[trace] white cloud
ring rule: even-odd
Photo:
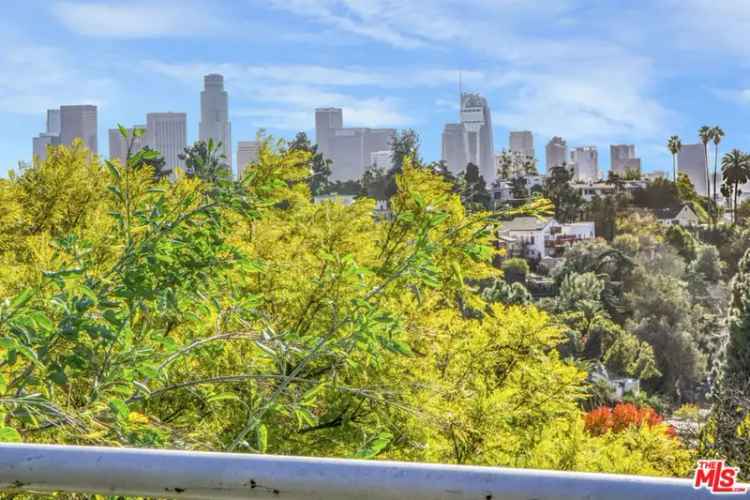
[[[126,38],[142,38],[166,36],[184,36],[189,37],[211,33],[221,33],[227,24],[216,10],[202,3],[189,0],[168,0],[156,3],[138,0],[127,2],[112,2],[106,3],[62,1],[53,5],[52,12],[68,29],[81,35],[99,37]]]
[[[102,106],[117,91],[115,82],[107,78],[92,77],[83,73],[75,67],[63,51],[51,47],[25,45],[17,42],[12,42],[13,50],[0,52],[0,98],[0,111],[22,114],[42,114],[46,109],[57,107],[61,104],[85,103]]]

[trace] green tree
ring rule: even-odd
[[[677,166],[676,161],[677,155],[680,151],[682,147],[681,141],[679,137],[674,135],[668,139],[667,147],[669,151],[672,156],[673,162],[673,182],[676,182],[677,178]]]
[[[318,145],[313,145],[308,138],[306,132],[298,132],[293,141],[289,143],[289,151],[303,151],[310,154],[310,176],[308,182],[312,196],[316,196],[325,193],[329,183],[329,178],[331,174],[331,161],[324,158],[322,154],[318,150]]]
[[[226,156],[220,151],[222,146],[221,142],[215,143],[212,138],[207,141],[198,141],[194,145],[184,149],[184,152],[178,155],[179,159],[185,162],[186,170],[187,174],[201,179],[208,182],[215,182],[221,179],[230,179],[232,175],[230,168],[226,160]]]
[[[487,188],[485,180],[479,173],[479,169],[475,164],[468,163],[462,179],[462,201],[468,208],[476,210],[486,210],[490,208],[491,202],[491,196]]]
[[[750,465],[750,401],[748,397],[750,390],[750,252],[748,250],[740,263],[738,272],[732,283],[732,298],[729,316],[729,340],[725,350],[725,358],[724,368],[716,391],[716,395],[711,417],[704,432],[703,441],[704,453],[725,458],[734,465],[740,467],[746,478]]]
[[[512,258],[504,261],[502,265],[502,269],[504,273],[505,278],[508,283],[514,283],[519,282],[525,285],[530,270],[529,266],[525,259],[519,258]]]
[[[712,200],[715,198],[712,195],[709,168],[708,148],[708,144],[713,138],[713,132],[712,127],[705,125],[699,129],[698,134],[704,149],[705,173],[705,179],[706,181],[708,198]]]
[[[711,130],[711,137],[713,141],[715,149],[714,154],[713,188],[712,193],[715,199],[719,191],[717,186],[718,180],[719,156],[719,146],[721,141],[725,134],[723,130],[718,126],[714,126]],[[718,215],[716,212],[714,215],[714,220],[715,222]],[[711,201],[714,201],[713,197]]]
[[[544,184],[544,193],[545,197],[551,200],[555,208],[555,218],[560,222],[571,222],[577,219],[579,211],[583,204],[583,200],[580,194],[570,184],[573,178],[573,172],[565,166],[552,167],[549,172]]]
[[[737,225],[737,213],[739,190],[739,186],[750,180],[750,157],[738,149],[734,149],[722,157],[722,171],[724,190],[732,195],[733,218],[733,223]]]

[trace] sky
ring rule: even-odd
[[[314,108],[328,106],[343,107],[345,126],[413,128],[421,135],[423,159],[439,160],[442,125],[458,120],[458,74],[462,75],[463,88],[487,96],[492,112],[495,150],[507,147],[509,130],[533,130],[538,159],[544,159],[544,145],[555,134],[567,139],[568,146],[597,145],[601,170],[609,168],[609,144],[634,143],[645,170],[671,170],[671,159],[665,145],[669,135],[678,134],[684,143],[695,143],[700,125],[720,125],[727,134],[720,148],[750,149],[750,1],[744,0],[202,0],[27,0],[3,3],[0,38],[0,177],[32,156],[32,137],[45,129],[45,110],[64,104],[97,104],[100,153],[107,153],[107,128],[144,123],[146,112],[175,111],[188,112],[188,142],[197,140],[202,76],[210,72],[223,73],[229,95],[233,142],[254,139],[259,128],[276,137],[292,138],[299,130],[314,138]]]

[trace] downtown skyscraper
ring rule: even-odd
[[[199,140],[208,142],[211,138],[215,144],[221,143],[220,153],[226,157],[226,162],[231,171],[232,161],[231,124],[228,118],[228,95],[224,88],[224,77],[219,74],[209,74],[204,77],[204,89],[201,93],[201,119],[199,125]]]
[[[94,154],[98,154],[98,128],[97,107],[93,105],[64,105],[57,109],[47,110],[46,131],[33,139],[33,153],[34,157],[42,160],[46,159],[46,150],[47,146],[64,145],[71,145],[75,139],[80,139],[87,148]]]
[[[450,171],[456,174],[465,170],[467,163],[474,163],[478,168],[488,185],[496,180],[496,167],[490,107],[485,98],[478,94],[462,92],[460,98],[460,123],[446,124],[443,133],[442,158]]]
[[[165,113],[148,113],[146,119],[147,123],[146,127],[145,142],[147,146],[161,153],[165,161],[165,173],[171,173],[175,167],[185,168],[184,161],[179,159],[178,155],[182,153],[186,147],[187,143],[187,117],[186,113],[163,112]]]

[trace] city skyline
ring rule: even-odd
[[[609,144],[636,144],[644,170],[671,170],[671,159],[665,147],[666,138],[677,133],[685,143],[695,142],[700,125],[721,125],[727,133],[720,149],[743,148],[750,140],[750,127],[743,118],[750,103],[742,63],[746,50],[738,33],[750,15],[750,6],[732,2],[732,8],[691,0],[681,10],[639,1],[613,6],[573,0],[550,6],[500,2],[495,5],[473,1],[465,8],[441,1],[420,2],[419,8],[379,1],[369,10],[348,2],[305,1],[296,6],[279,2],[243,7],[234,2],[175,1],[114,3],[91,1],[29,2],[5,6],[1,38],[15,50],[2,56],[0,74],[7,83],[0,93],[0,175],[31,157],[29,138],[44,130],[40,115],[61,104],[89,103],[98,106],[100,152],[107,154],[106,135],[109,127],[142,123],[144,113],[154,109],[176,109],[188,114],[188,144],[199,138],[201,78],[208,73],[222,73],[230,93],[234,152],[239,138],[253,138],[260,127],[277,137],[291,138],[300,130],[314,137],[311,117],[315,107],[343,107],[349,126],[413,128],[421,134],[425,160],[440,159],[442,126],[456,119],[459,71],[465,90],[483,94],[491,107],[496,150],[502,149],[509,130],[533,130],[536,156],[542,161],[545,144],[557,134],[572,145],[597,145],[603,170],[609,165]],[[625,22],[639,25],[639,37],[615,35]],[[423,20],[432,18],[440,29],[428,29]],[[233,46],[254,46],[253,56]],[[197,40],[185,45],[187,31]],[[660,44],[651,43],[658,32]]]

